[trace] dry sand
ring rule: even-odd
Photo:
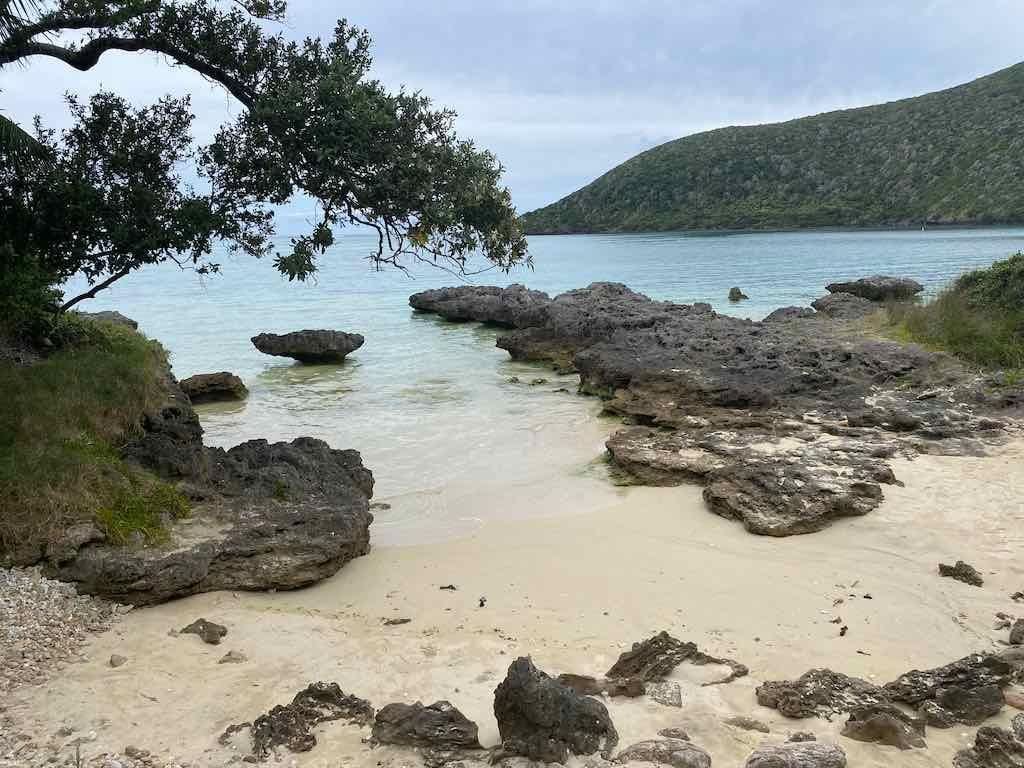
[[[972,742],[974,728],[928,729],[928,749],[906,752],[838,737],[839,722],[789,721],[755,703],[754,688],[760,680],[795,677],[811,667],[825,666],[882,683],[909,669],[940,665],[971,652],[999,647],[1007,632],[991,629],[995,611],[1024,613],[1008,596],[1024,587],[1024,442],[1015,442],[986,458],[924,456],[894,466],[906,487],[886,488],[886,503],[866,517],[843,521],[820,533],[780,540],[756,537],[706,511],[697,488],[635,488],[586,513],[486,523],[464,539],[416,546],[380,546],[315,588],[293,593],[263,594],[214,593],[134,612],[88,647],[88,659],[42,687],[20,689],[7,703],[8,709],[39,741],[49,741],[63,724],[97,735],[82,754],[120,751],[127,743],[199,765],[223,765],[238,753],[217,745],[216,738],[229,723],[252,719],[314,680],[332,681],[374,703],[448,699],[479,724],[485,746],[499,740],[491,709],[493,690],[516,655],[529,654],[546,671],[601,675],[630,644],[663,629],[712,653],[747,663],[752,675],[725,686],[700,687],[697,683],[722,674],[721,668],[681,666],[675,676],[683,685],[683,708],[664,707],[646,699],[609,701],[623,747],[669,726],[683,726],[720,766],[737,766],[761,740],[779,741],[798,729],[841,741],[854,766],[949,766],[955,750]],[[318,730],[319,745],[310,753],[282,756],[285,766],[407,765],[416,762],[409,751],[369,748],[359,741],[369,733],[350,726],[328,723]],[[937,563],[961,558],[977,566],[986,578],[982,589],[937,576]],[[168,636],[201,615],[229,627],[221,646],[205,645],[194,635]],[[769,736],[728,727],[721,720],[733,714],[753,715],[771,725]],[[247,654],[247,664],[217,664],[229,648]],[[106,663],[113,652],[130,659],[115,670]],[[838,616],[850,629],[844,638],[831,620]],[[409,618],[407,625],[382,626],[386,618]],[[1006,709],[994,722],[1007,722],[1014,710]]]

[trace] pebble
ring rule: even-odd
[[[121,666],[125,664],[128,660],[125,656],[117,654],[112,654],[109,660],[109,666],[112,668],[116,668]]]

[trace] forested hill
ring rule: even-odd
[[[531,234],[692,229],[727,229],[907,225],[929,223],[1024,223],[1024,62],[958,87],[890,103],[827,113],[776,124],[722,128],[677,139],[637,155],[562,200],[521,217],[526,231]]]

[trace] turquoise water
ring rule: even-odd
[[[287,439],[306,434],[361,451],[377,480],[376,498],[393,506],[379,514],[373,533],[377,543],[407,543],[464,534],[488,518],[557,513],[615,501],[625,492],[607,484],[600,461],[604,439],[616,424],[600,416],[597,402],[558,389],[574,390],[575,377],[557,377],[535,367],[514,363],[493,346],[497,331],[473,325],[458,325],[411,313],[406,298],[413,292],[457,282],[451,275],[423,266],[411,278],[398,271],[374,272],[363,259],[373,240],[356,233],[344,237],[324,260],[316,282],[303,285],[282,280],[269,261],[225,260],[222,275],[201,280],[172,266],[147,269],[121,282],[82,309],[116,309],[138,320],[143,331],[166,345],[177,376],[230,369],[244,378],[252,394],[244,404],[202,406],[199,410],[209,444],[229,446],[249,438]],[[653,297],[687,303],[706,300],[721,312],[759,318],[780,305],[808,305],[833,280],[882,272],[915,277],[931,292],[958,274],[1024,248],[1024,229],[966,229],[953,231],[764,233],[704,236],[676,234],[540,237],[529,240],[536,268],[507,275],[493,271],[470,279],[477,284],[520,282],[552,294],[600,280],[620,281]],[[367,342],[342,365],[303,366],[257,353],[248,339],[260,331],[282,332],[303,328],[330,328],[363,333]],[[752,298],[731,306],[725,295],[736,284]],[[538,376],[550,380],[535,387],[525,383]],[[507,383],[515,375],[524,383]]]

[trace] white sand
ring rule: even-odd
[[[85,752],[118,751],[128,743],[203,765],[223,765],[233,754],[215,743],[223,728],[285,702],[311,680],[333,681],[379,706],[392,701],[449,699],[479,724],[485,746],[499,740],[491,709],[493,690],[516,655],[529,654],[546,671],[602,674],[630,643],[662,630],[749,665],[752,675],[726,686],[700,687],[694,683],[721,675],[722,668],[681,666],[675,677],[683,683],[683,709],[665,708],[646,699],[608,702],[624,746],[672,725],[683,725],[719,766],[737,766],[761,739],[781,740],[794,730],[811,730],[842,743],[855,766],[949,766],[954,750],[973,741],[973,728],[928,729],[928,749],[905,752],[837,737],[841,722],[789,721],[755,704],[754,687],[761,680],[795,677],[811,667],[825,666],[882,683],[911,668],[940,665],[973,651],[996,648],[1007,633],[990,629],[995,611],[1024,612],[1008,595],[1024,587],[1024,443],[1018,442],[987,458],[923,457],[894,466],[906,488],[888,488],[881,509],[812,535],[782,539],[758,538],[706,511],[697,488],[631,489],[617,500],[582,514],[487,522],[465,539],[427,545],[378,547],[320,586],[290,594],[208,594],[129,614],[113,631],[94,640],[87,660],[44,687],[20,690],[7,705],[14,714],[44,741],[64,723],[98,735]],[[408,751],[369,748],[359,742],[369,732],[329,723],[319,729],[320,745],[310,753],[284,756],[286,766],[411,765]],[[222,646],[204,646],[196,636],[167,636],[201,615],[229,627]],[[980,590],[937,575],[936,563],[960,558],[977,566],[987,581]],[[740,731],[720,723],[731,714],[750,714],[771,724],[771,736]],[[231,648],[248,654],[249,663],[218,665],[217,660]],[[124,654],[130,662],[115,670],[105,664],[111,653]],[[412,623],[384,628],[382,618],[409,617]],[[830,621],[838,615],[850,629],[844,638]],[[1006,722],[1014,712],[1008,708],[994,723]],[[459,591],[438,590],[451,582]]]

